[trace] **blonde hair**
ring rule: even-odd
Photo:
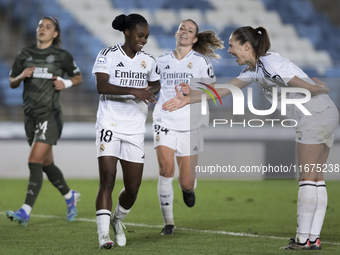
[[[192,48],[196,51],[203,55],[216,61],[222,57],[214,51],[217,49],[223,49],[224,47],[224,42],[216,35],[215,31],[211,30],[207,30],[200,32],[198,26],[195,21],[194,21],[190,19],[188,19],[181,21],[190,21],[195,24],[196,28],[196,36],[198,40],[194,44]]]

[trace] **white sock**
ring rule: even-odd
[[[316,210],[314,215],[311,229],[310,234],[310,241],[315,241],[320,235],[327,207],[327,200],[328,200],[326,187],[324,181],[318,181],[316,190],[317,190],[317,203]]]
[[[125,220],[125,218],[130,211],[132,209],[129,209],[127,210],[120,206],[119,201],[118,202],[118,203],[114,212],[114,217],[122,221],[124,218]]]
[[[158,194],[160,206],[161,211],[162,211],[164,223],[166,225],[174,225],[173,214],[173,205],[174,193],[172,185],[173,177],[168,178],[161,176],[159,176],[158,187]]]
[[[31,212],[32,208],[30,205],[24,204],[23,204],[21,208],[24,209],[25,213],[26,211],[27,216],[29,216]]]
[[[98,232],[97,232],[100,236],[100,234],[109,233],[110,219],[111,213],[109,210],[105,209],[101,209],[97,211],[96,212],[96,216]]]
[[[72,196],[72,190],[71,190],[66,194],[65,193],[64,198],[67,200],[71,198]]]
[[[311,229],[313,218],[316,208],[317,199],[316,182],[310,181],[300,181],[299,184],[298,200],[297,207],[297,229],[296,242],[301,243],[305,243],[309,237],[309,234]]]

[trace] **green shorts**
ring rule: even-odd
[[[55,110],[55,111],[44,113],[38,116],[33,118],[25,115],[25,126],[26,138],[30,146],[31,146],[33,142],[39,142],[48,144],[52,145],[56,145],[58,140],[61,136],[63,125],[63,114],[61,110]]]

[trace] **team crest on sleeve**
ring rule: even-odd
[[[97,60],[97,63],[100,64],[104,64],[108,61],[107,60],[105,56],[99,56]]]
[[[187,66],[188,69],[192,69],[193,67],[193,66],[192,62],[189,62],[189,64]]]
[[[210,65],[207,70],[207,73],[210,78],[213,78],[214,76],[214,71],[212,66]]]
[[[146,69],[147,66],[145,61],[142,61],[141,63],[141,67],[144,69]]]

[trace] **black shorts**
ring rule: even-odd
[[[31,146],[33,142],[39,142],[48,144],[52,145],[56,145],[58,140],[61,136],[63,125],[63,114],[61,110],[55,110],[55,111],[44,113],[38,116],[33,118],[25,115],[25,126],[26,138],[30,146]]]

